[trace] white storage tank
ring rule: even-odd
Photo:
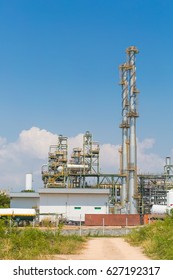
[[[166,157],[166,165],[171,165],[171,157]]]
[[[36,211],[35,209],[15,208],[0,208],[0,217],[3,216],[34,216],[36,215]]]
[[[168,191],[167,196],[167,206],[169,207],[173,206],[173,189],[172,189]]]
[[[172,216],[173,212],[173,206],[171,207],[167,207],[167,214]]]
[[[27,173],[26,176],[25,190],[28,190],[26,191],[31,190],[32,190],[32,180],[33,182],[32,177],[32,173]]]
[[[151,209],[151,214],[166,214],[167,212],[167,205],[153,205]]]

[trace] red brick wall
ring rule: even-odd
[[[102,226],[103,224],[103,218],[104,220],[104,225],[107,226],[129,226],[140,225],[140,215],[138,214],[127,214],[129,215],[123,214],[86,214],[85,217],[85,225],[88,226]]]

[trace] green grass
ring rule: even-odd
[[[80,249],[85,242],[86,238],[74,235],[68,236],[62,236],[58,230],[55,232],[50,229],[44,230],[45,231],[35,228],[26,228],[20,229],[14,228],[10,228],[6,226],[0,220],[0,260],[32,260],[51,259],[51,255],[62,254],[70,254],[74,253]]]
[[[4,221],[0,219],[0,260],[34,260],[49,259],[53,258],[53,255],[60,254],[73,254],[77,252],[82,248],[86,241],[88,237],[83,237],[76,235],[71,235],[67,236],[61,235],[61,229],[54,230],[50,228],[45,230],[41,230],[37,228],[22,228],[22,229],[10,227],[9,225],[5,225]],[[144,253],[152,259],[169,260],[173,260],[173,217],[168,217],[163,221],[158,221],[149,225],[141,227],[132,231],[132,232],[124,237],[130,243],[135,246],[140,246],[144,249]]]
[[[140,246],[144,249],[144,253],[150,257],[150,258],[159,260],[173,260],[173,217],[168,217],[163,221],[156,221],[156,222],[138,229],[133,231],[124,238],[130,243],[135,246]]]

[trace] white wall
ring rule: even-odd
[[[14,197],[10,199],[10,207],[13,208],[32,208],[39,207],[39,198],[23,197]]]
[[[80,194],[74,193],[53,193],[55,194],[49,193],[40,193],[40,213],[50,213],[63,214],[63,216],[70,220],[79,221],[84,221],[85,217],[85,214],[104,214],[108,213],[108,194],[104,194],[94,193],[95,194],[89,193],[90,194],[83,193],[85,194],[79,193]],[[41,219],[45,218],[44,216],[40,216]]]

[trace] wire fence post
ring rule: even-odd
[[[82,235],[81,222],[81,213],[80,216],[80,237]]]
[[[128,217],[126,215],[126,223],[125,232],[127,236],[127,231],[128,221]]]
[[[105,222],[103,217],[103,235],[104,237],[105,230],[104,226],[105,228]]]

